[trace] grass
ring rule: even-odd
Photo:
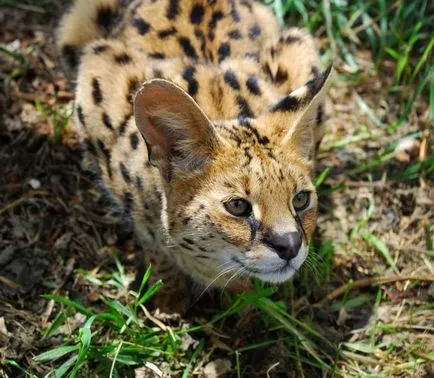
[[[410,310],[411,319],[395,314],[389,306],[386,290],[379,287],[375,294],[353,292],[352,281],[343,280],[347,290],[330,304],[316,305],[315,292],[332,280],[334,263],[341,242],[325,240],[313,247],[309,259],[295,282],[280,288],[255,282],[255,292],[241,294],[231,299],[228,308],[206,320],[198,319],[193,323],[178,319],[166,321],[149,314],[145,306],[162,284],[146,287],[151,271],[147,270],[138,294],[127,289],[131,279],[118,261],[116,271],[107,274],[81,270],[75,274],[101,294],[98,306],[85,306],[76,298],[54,294],[43,296],[55,305],[56,311],[47,328],[42,330],[44,339],[51,337],[62,329],[72,328],[63,344],[34,356],[32,367],[24,367],[11,358],[4,362],[29,377],[36,377],[38,368],[48,371],[52,377],[100,376],[114,377],[135,376],[135,369],[145,366],[161,377],[169,369],[174,376],[190,377],[196,375],[205,363],[221,356],[231,359],[234,377],[248,377],[251,373],[252,355],[277,345],[297,377],[312,376],[373,377],[412,374],[423,364],[434,359],[434,352],[425,350],[422,342],[411,339],[411,329],[418,319],[432,319],[432,305],[416,306]],[[338,79],[355,88],[363,83],[366,69],[380,72],[391,65],[393,79],[384,93],[401,105],[399,114],[389,122],[382,119],[375,108],[359,95],[355,95],[355,105],[364,113],[374,129],[362,124],[354,134],[333,142],[329,151],[339,151],[348,146],[375,139],[377,129],[390,137],[390,141],[375,157],[370,156],[346,173],[340,182],[329,183],[332,172],[327,167],[318,175],[316,183],[320,194],[327,199],[347,188],[347,181],[362,179],[371,184],[384,175],[398,145],[406,138],[419,140],[423,135],[422,131],[401,133],[420,97],[428,98],[428,132],[433,132],[434,110],[434,71],[433,62],[434,40],[432,29],[434,22],[434,9],[428,0],[403,1],[275,0],[270,4],[282,22],[301,23],[323,41],[324,58],[341,68]],[[399,274],[393,250],[371,226],[377,210],[373,196],[368,199],[364,215],[353,223],[348,245],[363,243],[384,261],[387,269]],[[367,307],[374,315],[360,339],[334,340],[316,325],[311,311],[318,311],[322,317],[338,313],[338,320],[342,322],[350,311],[363,312]],[[434,157],[428,156],[423,160],[399,167],[388,175],[389,180],[404,182],[416,181],[434,172]],[[68,122],[68,116],[51,107],[39,104],[36,109],[55,125],[56,139]],[[258,331],[254,336],[241,334],[242,342],[225,342],[227,334],[252,318]],[[427,224],[423,230],[429,258],[434,257],[432,227]],[[395,316],[391,325],[377,316],[379,309],[392,311]],[[42,10],[49,1],[32,2],[24,4]],[[372,58],[372,64],[368,64],[358,54],[367,50]],[[16,59],[26,65],[22,55],[1,49]],[[9,0],[5,4],[16,7],[17,2]],[[418,282],[408,284],[410,288],[418,286]],[[428,325],[424,331],[432,332]],[[278,367],[270,365],[270,371]],[[393,335],[388,340],[384,335]]]

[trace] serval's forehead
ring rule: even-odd
[[[252,199],[267,198],[278,196],[285,196],[285,193],[293,193],[300,190],[312,190],[314,189],[311,179],[311,170],[310,165],[289,153],[283,148],[277,146],[270,142],[264,143],[265,138],[259,135],[259,140],[263,141],[258,143],[258,136],[254,136],[249,138],[256,140],[251,144],[251,140],[242,139],[242,142],[234,144],[220,156],[220,163],[218,168],[219,174],[214,177],[221,177],[218,181],[224,188],[234,192],[233,194],[242,194]]]

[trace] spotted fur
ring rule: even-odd
[[[282,29],[267,6],[248,0],[76,0],[69,12],[63,17],[58,30],[58,46],[69,72],[78,71],[76,82],[75,122],[80,129],[90,157],[94,159],[105,184],[134,219],[137,237],[141,240],[156,277],[162,278],[166,285],[159,298],[160,307],[184,311],[188,302],[186,275],[204,287],[211,285],[227,286],[235,290],[244,287],[246,276],[256,276],[266,281],[281,282],[291,278],[306,258],[310,238],[315,227],[317,202],[312,176],[315,145],[322,134],[320,125],[322,100],[331,69],[320,74],[316,46],[309,34],[297,28]],[[297,255],[290,260],[281,258],[278,248],[270,238],[300,232],[302,244]],[[252,213],[245,217],[237,217],[227,212],[224,204],[234,198],[244,198],[252,204]],[[296,212],[292,203],[294,196],[301,191],[310,192],[310,205],[301,212]]]

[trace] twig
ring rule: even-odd
[[[41,190],[37,191],[35,191],[31,192],[24,196],[8,204],[2,208],[0,210],[0,215],[11,209],[32,198],[32,197],[39,196],[45,196],[50,194],[49,192]]]
[[[354,281],[346,284],[334,290],[330,293],[324,298],[320,301],[313,305],[316,307],[324,306],[327,302],[331,301],[349,290],[351,290],[364,287],[377,285],[394,282],[412,280],[425,281],[434,282],[434,275],[401,275],[403,276],[395,275],[391,275],[393,276],[373,277],[367,278]]]

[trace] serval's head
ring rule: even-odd
[[[331,68],[288,95],[257,118],[241,118],[223,121],[210,119],[187,93],[174,84],[164,80],[147,81],[137,95],[135,102],[136,123],[146,141],[150,162],[159,168],[165,189],[164,223],[171,240],[179,248],[178,259],[199,280],[224,284],[228,277],[252,275],[269,282],[282,282],[291,278],[304,262],[308,253],[308,245],[315,227],[317,215],[317,197],[313,180],[314,126],[317,110],[324,96]]]

